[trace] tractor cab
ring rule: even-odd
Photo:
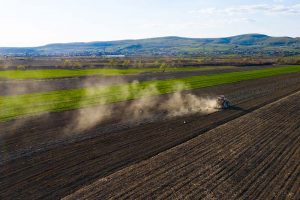
[[[230,101],[223,95],[220,95],[217,99],[217,108],[220,109],[228,109],[231,105]]]

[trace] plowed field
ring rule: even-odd
[[[237,198],[244,199],[299,198],[300,170],[299,156],[300,112],[299,103],[300,73],[289,74],[194,90],[193,93],[198,96],[225,94],[235,105],[232,109],[213,113],[207,115],[197,114],[172,118],[160,118],[159,114],[153,116],[154,120],[132,124],[121,124],[119,118],[122,111],[117,108],[127,102],[114,105],[115,112],[109,120],[105,121],[91,129],[69,135],[64,134],[64,128],[77,112],[69,111],[0,123],[0,199],[59,199],[71,194],[70,198],[86,197],[92,199],[96,197],[103,199],[111,197],[120,198],[136,198],[159,197],[163,199],[170,197],[180,199],[184,197],[227,199]],[[166,94],[159,98],[166,98]]]
[[[299,199],[300,191],[300,118],[300,106],[299,102],[300,92],[298,92],[237,119],[229,122],[191,140],[145,161],[127,168],[111,175],[101,179],[71,195],[65,199],[76,199],[80,198],[99,199],[115,198],[120,199],[149,199],[154,197],[161,199],[180,199],[184,198],[197,199],[201,198],[212,199]]]

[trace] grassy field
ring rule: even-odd
[[[13,96],[0,96],[0,121],[6,121],[24,116],[33,115],[46,112],[55,112],[76,109],[96,105],[106,104],[135,99],[147,96],[153,96],[163,94],[172,93],[181,90],[189,90],[237,82],[247,80],[267,77],[290,73],[296,72],[300,72],[300,66],[284,66],[286,67],[271,68],[267,69],[217,74],[197,76],[175,79],[148,81],[137,83],[133,83],[101,87],[75,89],[69,90],[63,90],[50,92],[29,94]]]
[[[110,76],[127,75],[131,75],[149,72],[161,72],[163,69],[155,68],[146,68],[142,69],[134,68],[128,69],[86,69],[74,70],[58,69],[36,70],[14,70],[0,71],[0,78],[19,79],[45,79],[58,78],[73,77],[88,76],[97,75]],[[228,69],[235,68],[232,66],[222,66],[220,67],[189,67],[167,68],[165,70],[166,72],[187,71],[203,71],[219,69]]]

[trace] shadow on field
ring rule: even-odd
[[[238,106],[234,106],[234,105],[230,107],[229,110],[233,110],[242,111],[246,112],[247,110],[242,108]]]

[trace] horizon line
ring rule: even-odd
[[[173,37],[176,38],[195,39],[212,39],[225,38],[229,38],[238,36],[251,35],[264,35],[270,37],[277,37],[279,38],[284,37],[291,38],[295,39],[300,38],[300,36],[293,37],[289,36],[272,36],[267,34],[259,33],[246,33],[244,34],[240,34],[228,36],[218,37],[192,37],[169,35],[163,36],[159,36],[140,38],[123,39],[109,40],[102,40],[86,41],[60,42],[51,42],[39,45],[33,46],[0,46],[0,48],[37,48],[46,46],[50,45],[69,44],[78,44],[83,43],[81,44],[86,44],[98,42],[111,42],[126,41],[145,40],[150,39],[165,38],[169,38]]]

